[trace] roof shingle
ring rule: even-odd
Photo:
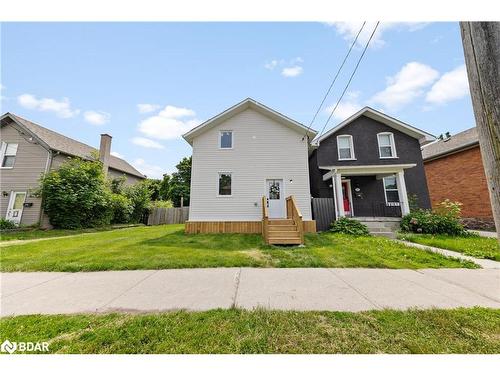
[[[422,156],[424,160],[433,159],[450,153],[455,152],[468,147],[478,144],[478,138],[477,131],[476,127],[464,131],[456,134],[447,139],[434,142],[427,145],[422,148]]]

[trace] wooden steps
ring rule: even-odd
[[[292,219],[282,219],[276,220],[270,219],[268,223],[268,244],[299,245],[302,243],[300,234],[295,223]]]

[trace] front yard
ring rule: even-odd
[[[404,233],[399,235],[399,238],[421,244],[459,252],[473,257],[500,261],[500,244],[496,238],[479,237],[477,236],[465,237],[442,235],[436,235]]]
[[[264,245],[260,235],[224,234],[208,234],[188,235],[184,234],[183,225],[165,225],[150,227],[136,227],[103,232],[82,234],[66,238],[47,239],[19,244],[4,242],[0,248],[0,270],[5,272],[24,271],[65,271],[69,272],[138,269],[195,268],[212,267],[355,267],[378,268],[478,268],[474,263],[448,258],[438,254],[410,247],[385,238],[375,237],[353,237],[330,233],[306,235],[306,247],[276,247]]]
[[[203,312],[188,312],[182,311],[158,314],[136,315],[132,314],[29,316],[0,319],[0,341],[49,341],[49,353],[305,353],[500,353],[500,310],[481,308],[451,310],[420,310],[398,311],[390,310],[355,313],[327,312],[301,312],[225,310],[215,310]]]

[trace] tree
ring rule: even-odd
[[[170,175],[164,173],[163,178],[160,183],[159,194],[160,200],[165,200],[163,201],[169,200],[169,195],[170,179]]]
[[[160,200],[160,194],[161,180],[157,179],[147,179],[143,181],[143,183],[147,188],[150,194],[150,200],[155,201]]]
[[[169,192],[168,197],[176,207],[179,207],[181,202],[181,197],[183,197],[183,203],[185,206],[189,206],[190,193],[191,173],[192,159],[191,157],[184,157],[176,166],[177,172],[172,173],[169,182]]]
[[[497,231],[497,236],[500,243],[500,22],[461,22],[460,26],[469,83],[481,152],[491,200],[494,219]]]

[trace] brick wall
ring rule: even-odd
[[[488,189],[480,152],[479,146],[429,162],[425,162],[424,166],[431,200],[433,206],[447,198],[451,200],[463,203],[462,212],[462,217],[492,219],[492,210],[490,202]]]

